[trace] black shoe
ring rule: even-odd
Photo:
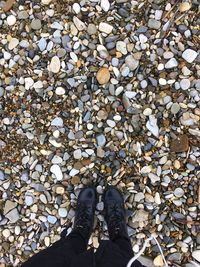
[[[87,187],[83,189],[82,190],[78,196],[77,205],[75,216],[74,226],[72,232],[77,232],[79,233],[88,241],[92,232],[94,220],[95,209],[97,201],[96,192],[94,188],[92,187]]]
[[[128,238],[125,210],[124,204],[124,200],[122,194],[113,186],[109,186],[105,192],[104,195],[105,218],[108,228],[109,236],[111,240],[113,240],[119,237]]]

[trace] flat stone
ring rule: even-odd
[[[5,206],[3,212],[5,216],[8,212],[17,207],[17,203],[15,202],[13,202],[9,200],[7,200],[5,204]]]
[[[112,32],[113,28],[114,27],[109,24],[104,22],[101,22],[99,25],[99,29],[102,33],[103,32],[107,34],[110,34]]]
[[[37,30],[41,29],[42,25],[40,20],[38,19],[33,19],[31,23],[31,27],[33,30]]]
[[[161,255],[158,255],[154,260],[153,262],[155,266],[163,266],[164,263]]]
[[[132,222],[141,222],[148,221],[149,213],[144,210],[140,209],[139,211],[138,209],[132,219]]]
[[[182,58],[186,60],[188,63],[192,63],[196,58],[198,55],[199,54],[195,51],[191,49],[186,49],[182,54]]]
[[[19,42],[20,41],[16,38],[11,38],[11,39],[8,45],[8,49],[11,50],[12,50],[18,46]]]
[[[44,5],[48,5],[53,1],[51,0],[41,0],[41,3]]]
[[[7,18],[7,22],[9,26],[13,26],[16,22],[16,17],[13,15],[9,15]]]
[[[53,119],[51,123],[52,126],[61,127],[63,127],[63,119],[59,117],[57,117]]]
[[[190,10],[191,6],[192,6],[190,2],[185,2],[187,1],[180,3],[179,7],[179,11],[181,12],[185,12],[189,10]]]
[[[50,66],[50,71],[54,73],[58,73],[60,70],[61,65],[60,60],[58,56],[54,56],[55,57],[52,57],[50,64],[49,68]]]
[[[20,218],[20,216],[18,210],[15,208],[13,209],[6,214],[5,216],[8,220],[9,218],[10,223],[16,223]]]
[[[47,43],[46,39],[45,38],[41,38],[38,44],[38,46],[40,50],[40,51],[44,51],[46,49]]]
[[[25,203],[27,206],[31,206],[33,203],[33,197],[29,195],[26,195],[25,198]]]
[[[184,194],[184,190],[181,188],[176,188],[174,192],[174,195],[179,198],[181,198]]]
[[[98,135],[97,135],[96,139],[97,141],[97,145],[101,147],[103,147],[106,143],[106,139],[104,135],[102,134]]]
[[[99,69],[96,76],[97,80],[99,83],[100,84],[102,85],[108,83],[110,79],[110,73],[108,69],[104,67],[103,67]]]
[[[97,28],[95,24],[91,24],[91,22],[88,26],[87,31],[89,35],[92,35],[97,33]]]
[[[74,3],[72,7],[75,13],[78,14],[81,12],[81,8],[79,4],[78,3]]]
[[[189,79],[182,79],[180,82],[180,86],[182,90],[186,90],[190,88],[190,84],[191,84]]]
[[[51,166],[50,171],[55,175],[57,180],[59,181],[63,179],[63,174],[61,170],[59,165],[54,164],[54,165]]]
[[[68,212],[66,208],[59,208],[58,211],[59,216],[62,218],[68,217],[67,216]]]
[[[133,71],[134,70],[138,67],[139,63],[139,61],[135,59],[132,55],[128,55],[125,60],[125,64],[129,67],[129,69]]]
[[[81,149],[78,149],[74,151],[73,154],[74,158],[77,159],[81,159],[82,155]]]
[[[78,176],[73,176],[71,180],[71,183],[74,185],[76,185],[80,183],[80,177]]]
[[[3,181],[5,179],[5,175],[3,171],[1,169],[0,172],[0,181]]]
[[[57,87],[55,91],[56,95],[60,96],[65,95],[65,89],[62,87]]]
[[[200,263],[200,250],[194,250],[192,253],[192,257]]]
[[[149,28],[158,30],[161,26],[161,22],[154,19],[149,19],[148,24],[148,26]]]
[[[122,41],[118,41],[116,44],[116,50],[120,52],[124,55],[128,54],[127,53],[127,48],[126,43]]]
[[[172,58],[165,64],[165,68],[168,69],[174,68],[178,66],[178,63],[176,59],[174,58]]]
[[[174,152],[178,153],[188,151],[189,145],[189,140],[187,136],[188,135],[181,135],[176,139],[171,141],[170,149],[173,153]]]
[[[134,197],[134,201],[136,202],[139,202],[144,199],[145,196],[144,195],[142,192],[137,193]]]
[[[173,103],[171,107],[171,113],[175,115],[176,114],[180,111],[180,105],[177,103]]]
[[[54,224],[57,222],[57,218],[55,216],[49,215],[48,215],[47,219],[49,223]]]
[[[78,18],[75,16],[73,17],[73,21],[76,27],[79,31],[84,31],[86,29],[86,25]]]
[[[101,4],[100,4],[102,9],[106,12],[110,9],[110,2],[107,0],[101,0]]]

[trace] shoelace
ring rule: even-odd
[[[154,235],[152,235],[147,239],[146,239],[144,244],[141,250],[128,262],[127,267],[131,267],[131,266],[144,252],[146,248],[150,241],[154,239],[156,243],[157,244],[162,257],[163,261],[165,265],[165,267],[169,267],[169,265],[168,265],[164,255],[161,247],[158,241]]]

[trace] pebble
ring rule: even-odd
[[[133,71],[134,70],[139,66],[139,61],[135,59],[132,55],[128,55],[125,60],[125,62],[129,69]]]
[[[99,30],[104,33],[109,34],[113,31],[113,26],[110,25],[110,24],[103,22],[102,21],[99,25]]]
[[[78,149],[74,151],[73,155],[75,159],[81,159],[82,155],[81,149]]]
[[[116,47],[117,51],[121,52],[124,56],[125,55],[127,54],[127,50],[126,43],[122,41],[118,41],[116,44]]]
[[[191,6],[191,3],[189,2],[185,2],[187,1],[180,3],[179,7],[179,11],[181,12],[185,12],[189,10],[190,10]]]
[[[182,79],[180,82],[180,86],[182,90],[186,90],[190,88],[190,80],[188,79]]]
[[[153,262],[155,266],[163,266],[164,264],[163,260],[161,255],[158,255],[154,260]]]
[[[181,188],[176,188],[174,192],[174,195],[179,198],[181,198],[184,194],[184,190]]]
[[[66,208],[59,208],[58,213],[61,218],[63,218],[67,217],[68,212]]]
[[[110,8],[110,2],[107,0],[101,0],[101,7],[105,12],[109,12],[108,11]]]
[[[141,192],[140,192],[136,194],[134,198],[135,203],[136,202],[139,202],[145,198],[144,194]]]
[[[154,115],[150,115],[149,118],[149,119],[146,124],[147,129],[156,137],[159,137],[159,129],[157,125],[157,120]]]
[[[49,223],[54,224],[57,222],[57,218],[55,216],[49,215],[48,215],[47,219]]]
[[[45,38],[41,38],[38,44],[38,46],[40,50],[40,51],[44,51],[46,49],[47,43],[46,39]]]
[[[65,89],[62,87],[57,87],[55,91],[56,95],[60,96],[65,95]]]
[[[19,42],[20,41],[16,38],[11,38],[10,43],[9,41],[8,49],[11,50],[12,50],[18,46]]]
[[[25,203],[27,206],[31,206],[33,203],[33,197],[28,195],[26,195],[25,198]]]
[[[11,222],[9,223],[16,223],[20,218],[20,216],[18,211],[15,207],[15,209],[13,209],[4,216]]]
[[[79,14],[81,12],[81,8],[79,4],[78,3],[74,3],[73,5],[73,9],[76,14]]]
[[[55,176],[58,181],[62,180],[63,178],[63,174],[61,170],[59,165],[55,164],[51,166],[50,170]]]
[[[97,73],[96,77],[98,82],[99,82],[99,84],[103,85],[109,82],[110,78],[110,73],[108,69],[104,67],[102,68],[100,68]]]
[[[52,126],[61,127],[63,127],[63,119],[59,117],[57,117],[53,119],[51,123]]]
[[[194,250],[192,253],[192,257],[200,263],[200,250]]]
[[[86,29],[86,25],[83,23],[85,22],[83,22],[78,18],[75,16],[73,17],[73,21],[76,27],[79,31],[84,31]]]
[[[31,28],[34,30],[40,30],[42,26],[41,21],[38,19],[33,19],[31,23]]]
[[[171,107],[171,113],[175,115],[180,111],[180,105],[177,103],[173,103]]]
[[[172,58],[165,64],[165,68],[168,69],[174,68],[178,66],[178,63],[176,59],[174,58]]]
[[[5,178],[4,172],[1,170],[0,171],[0,181],[3,181]]]
[[[161,26],[161,22],[157,20],[153,19],[149,19],[148,24],[148,26],[149,28],[158,30]]]
[[[102,134],[98,135],[97,134],[97,138],[96,136],[98,146],[103,147],[106,143],[106,139],[104,135]]]
[[[53,1],[51,0],[41,0],[42,4],[47,5],[48,5]]]
[[[59,73],[61,65],[60,60],[58,56],[54,56],[51,60],[50,64],[49,68],[50,66],[50,71],[54,73]]]
[[[196,58],[198,54],[197,52],[191,49],[186,49],[182,54],[182,58],[188,62],[188,63],[192,63]]]
[[[88,26],[87,31],[89,35],[91,35],[96,34],[97,30],[97,28],[95,24],[91,24],[91,22]]]
[[[189,145],[189,140],[187,136],[188,135],[182,135],[178,136],[178,138],[171,141],[171,146],[170,148],[172,152],[180,153],[181,152],[188,151]]]
[[[7,22],[9,26],[11,26],[15,25],[16,21],[16,17],[13,15],[9,15],[7,18]]]

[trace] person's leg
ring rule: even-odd
[[[94,219],[94,215],[96,204],[96,193],[94,189],[90,187],[87,187],[82,190],[79,195],[77,203],[74,226],[72,232],[66,237],[62,232],[62,238],[50,247],[40,252],[31,258],[21,266],[24,267],[68,267],[76,256],[83,252],[87,250],[88,241],[92,231]]]
[[[83,239],[81,235],[78,233],[71,233],[66,238],[62,238],[50,247],[42,251],[35,255],[22,265],[22,267],[31,267],[35,266],[40,267],[68,267],[75,256],[87,250],[87,241]]]
[[[122,194],[115,187],[111,186],[109,186],[105,192],[104,194],[105,214],[105,219],[108,227],[109,237],[110,237],[110,241],[118,247],[120,251],[120,257],[123,257],[122,261],[128,262],[134,255],[130,239],[128,235],[125,212],[124,201]],[[116,246],[113,246],[113,250],[114,248]],[[108,256],[109,258],[109,253]]]

